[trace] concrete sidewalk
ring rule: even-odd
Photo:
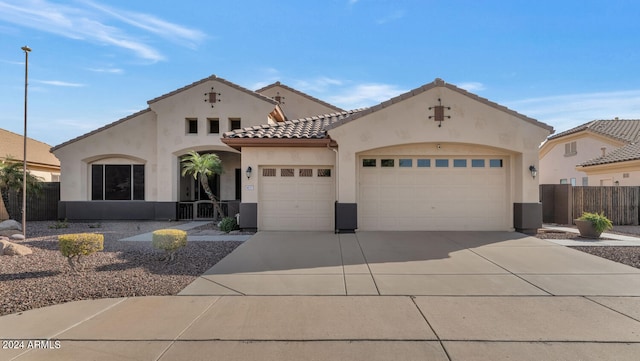
[[[518,233],[498,232],[365,232],[337,235],[326,232],[259,232],[183,291],[181,296],[148,297],[79,301],[0,317],[0,339],[17,341],[3,344],[17,349],[0,349],[0,360],[66,360],[73,359],[114,360],[297,360],[302,359],[333,360],[637,360],[640,350],[640,270]],[[50,339],[50,343],[33,343]]]

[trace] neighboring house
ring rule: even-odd
[[[212,181],[214,191],[226,203],[239,202],[240,227],[265,230],[529,230],[541,226],[541,207],[538,201],[538,181],[531,176],[530,166],[538,167],[538,145],[553,131],[551,127],[437,79],[433,82],[368,109],[345,111],[278,83],[253,92],[213,76],[150,101],[147,109],[53,148],[53,152],[61,159],[64,175],[61,190],[60,216],[70,219],[174,219],[180,216],[182,204],[204,198],[192,178],[180,176],[180,157],[189,151],[214,152],[221,157],[226,173]],[[324,115],[306,114],[320,110]]]
[[[637,142],[640,140],[640,120],[628,120],[615,119],[611,120],[595,120],[549,137],[545,143],[540,147],[540,184],[570,184],[580,186],[622,185],[640,185],[640,154]]]
[[[42,142],[27,137],[27,169],[29,173],[40,178],[43,182],[56,182],[60,181],[60,161],[49,151],[51,146]],[[12,161],[22,163],[24,154],[24,136],[0,128],[0,161]],[[0,220],[9,219],[9,214],[6,209],[6,206],[0,197]]]
[[[51,146],[45,143],[27,137],[27,170],[33,175],[39,177],[45,182],[58,182],[60,179],[60,162],[50,151]],[[0,161],[4,161],[8,160],[22,163],[24,152],[24,136],[0,128]]]

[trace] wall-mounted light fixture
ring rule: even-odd
[[[535,179],[537,175],[537,170],[535,166],[533,165],[532,164],[529,168],[530,173],[531,171],[531,176]]]
[[[248,166],[246,170],[246,175],[248,179],[250,179],[252,174],[252,167],[250,166]]]

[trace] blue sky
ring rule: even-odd
[[[0,127],[22,134],[24,97],[24,44],[34,49],[29,56],[29,90],[28,135],[53,146],[148,107],[146,101],[213,74],[253,90],[278,81],[346,109],[373,105],[439,78],[553,126],[558,132],[595,119],[640,118],[640,1],[483,0],[454,1],[318,0],[300,1],[214,0],[152,1],[92,0],[0,0]]]

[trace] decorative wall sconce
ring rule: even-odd
[[[219,97],[221,94],[214,91],[214,87],[212,87],[211,90],[211,92],[207,93],[204,94],[205,98],[204,101],[207,102],[211,103],[211,107],[213,108],[214,107],[214,103],[221,102],[221,100]]]
[[[252,174],[252,167],[250,166],[248,166],[246,170],[246,175],[248,179],[250,179]]]
[[[438,98],[439,105],[427,108],[430,109],[428,110],[434,109],[434,114],[433,116],[429,116],[428,119],[433,119],[439,123],[438,127],[441,127],[442,123],[445,119],[449,119],[452,117],[444,114],[445,109],[447,110],[451,110],[451,107],[449,107],[443,106],[440,98]]]
[[[533,165],[532,164],[529,168],[530,173],[531,171],[531,176],[535,179],[537,175],[537,170],[535,166]]]

